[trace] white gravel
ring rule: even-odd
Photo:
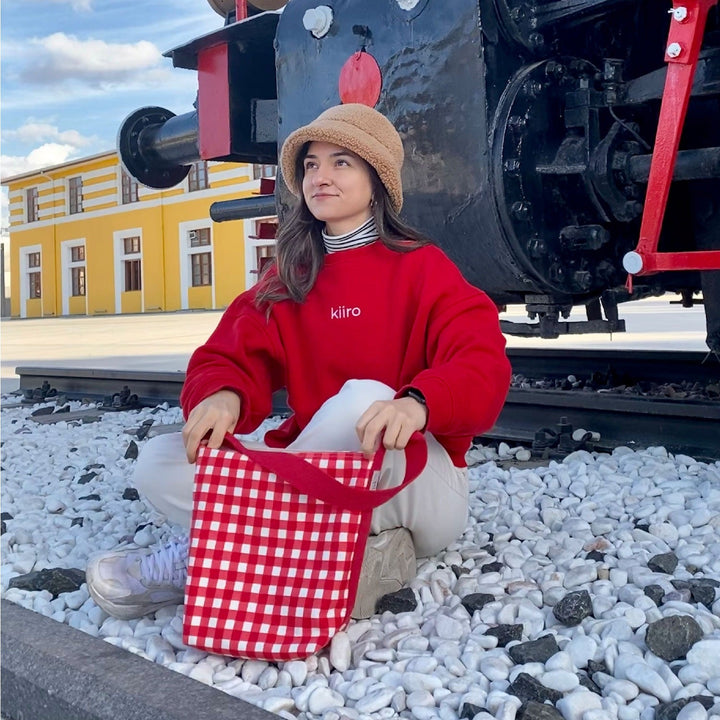
[[[85,586],[53,599],[50,593],[7,589],[11,577],[49,567],[85,567],[88,554],[133,539],[143,546],[163,541],[177,532],[139,500],[122,500],[124,489],[130,487],[134,460],[123,458],[133,436],[125,432],[151,417],[159,425],[180,422],[178,407],[105,414],[96,424],[39,424],[30,418],[31,407],[2,409],[2,510],[13,515],[1,540],[3,597],[283,716],[329,720],[406,718],[456,720],[468,703],[484,709],[474,717],[513,720],[522,702],[507,689],[523,672],[563,695],[555,704],[565,720],[653,720],[658,704],[702,694],[717,699],[720,694],[720,601],[717,590],[709,609],[670,584],[670,579],[720,578],[720,463],[707,464],[654,447],[641,452],[619,447],[612,455],[577,452],[560,462],[511,464],[489,448],[472,449],[470,520],[462,537],[436,557],[421,560],[412,586],[418,599],[417,610],[353,623],[317,656],[278,665],[213,656],[182,645],[182,608],[165,608],[153,617],[128,622],[110,618],[90,600]],[[656,657],[644,643],[648,624],[672,615],[693,616],[704,635],[683,658],[669,662]],[[522,643],[552,634],[561,650],[544,661],[516,665],[505,648],[486,630],[498,624],[522,624]],[[588,590],[593,613],[572,628],[558,623],[552,607],[569,592]],[[648,568],[650,557],[673,551],[680,561],[671,576]],[[700,702],[689,702],[681,711],[680,720],[720,716],[720,702],[708,711]],[[592,674],[600,693],[585,689],[578,679],[592,661],[605,661],[606,670]],[[495,597],[471,617],[461,603],[474,592]],[[666,594],[659,607],[642,590],[648,584],[659,584]],[[77,481],[95,463],[97,475],[82,485]],[[499,561],[499,571],[481,572],[482,564]],[[592,549],[605,554],[600,561],[585,558]],[[503,446],[500,451],[510,459],[520,450]],[[80,499],[97,493],[101,499]]]

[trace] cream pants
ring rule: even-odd
[[[424,470],[409,486],[372,513],[371,534],[397,527],[410,529],[418,558],[436,554],[461,535],[466,526],[468,513],[468,493],[467,470],[455,467],[444,448],[427,432],[428,459]],[[145,445],[138,459],[134,475],[134,485],[150,504],[171,522],[189,529],[191,522],[194,465],[187,463],[181,432],[156,436]],[[355,424],[371,403],[377,400],[390,400],[396,395],[392,388],[373,380],[348,380],[338,394],[326,401],[293,443],[287,449],[291,451],[310,450],[360,450],[359,440],[355,432]],[[384,458],[378,488],[388,488],[401,484],[405,469],[404,451],[389,451]],[[254,442],[253,447],[265,447]]]

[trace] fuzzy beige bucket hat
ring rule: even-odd
[[[296,177],[296,162],[304,143],[315,141],[329,142],[350,150],[362,158],[374,168],[388,192],[392,205],[399,212],[403,203],[401,172],[404,156],[402,141],[397,131],[387,118],[371,107],[361,104],[352,103],[331,107],[318,116],[315,120],[291,133],[283,145],[280,157],[281,168],[284,181],[293,194],[299,197],[301,193],[302,177]]]

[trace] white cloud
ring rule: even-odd
[[[76,148],[85,147],[93,142],[95,138],[89,138],[84,136],[76,130],[68,130],[62,131],[56,126],[46,122],[39,122],[31,120],[16,130],[2,130],[2,141],[14,141],[29,144],[35,144],[39,142],[57,142],[63,145],[70,145]]]
[[[107,43],[101,40],[82,40],[72,35],[60,32],[41,38],[35,38],[29,41],[33,51],[25,55],[24,66],[20,71],[20,78],[23,82],[38,85],[54,85],[70,80],[81,81],[94,86],[138,79],[138,75],[156,70],[164,61],[161,53],[153,43],[146,41],[134,43]]]
[[[35,0],[35,2],[41,2],[46,5],[49,2],[55,4],[63,4],[70,5],[74,11],[88,12],[92,10],[92,4],[93,0]]]
[[[35,170],[45,167],[61,164],[72,158],[76,153],[77,148],[72,145],[56,143],[46,143],[31,151],[27,156],[17,156],[1,155],[0,160],[0,166],[3,179]]]

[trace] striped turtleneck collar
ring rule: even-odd
[[[337,236],[328,235],[323,229],[322,234],[325,247],[327,253],[333,253],[349,249],[357,248],[371,243],[377,240],[379,237],[374,217],[371,217],[359,227],[349,233]]]

